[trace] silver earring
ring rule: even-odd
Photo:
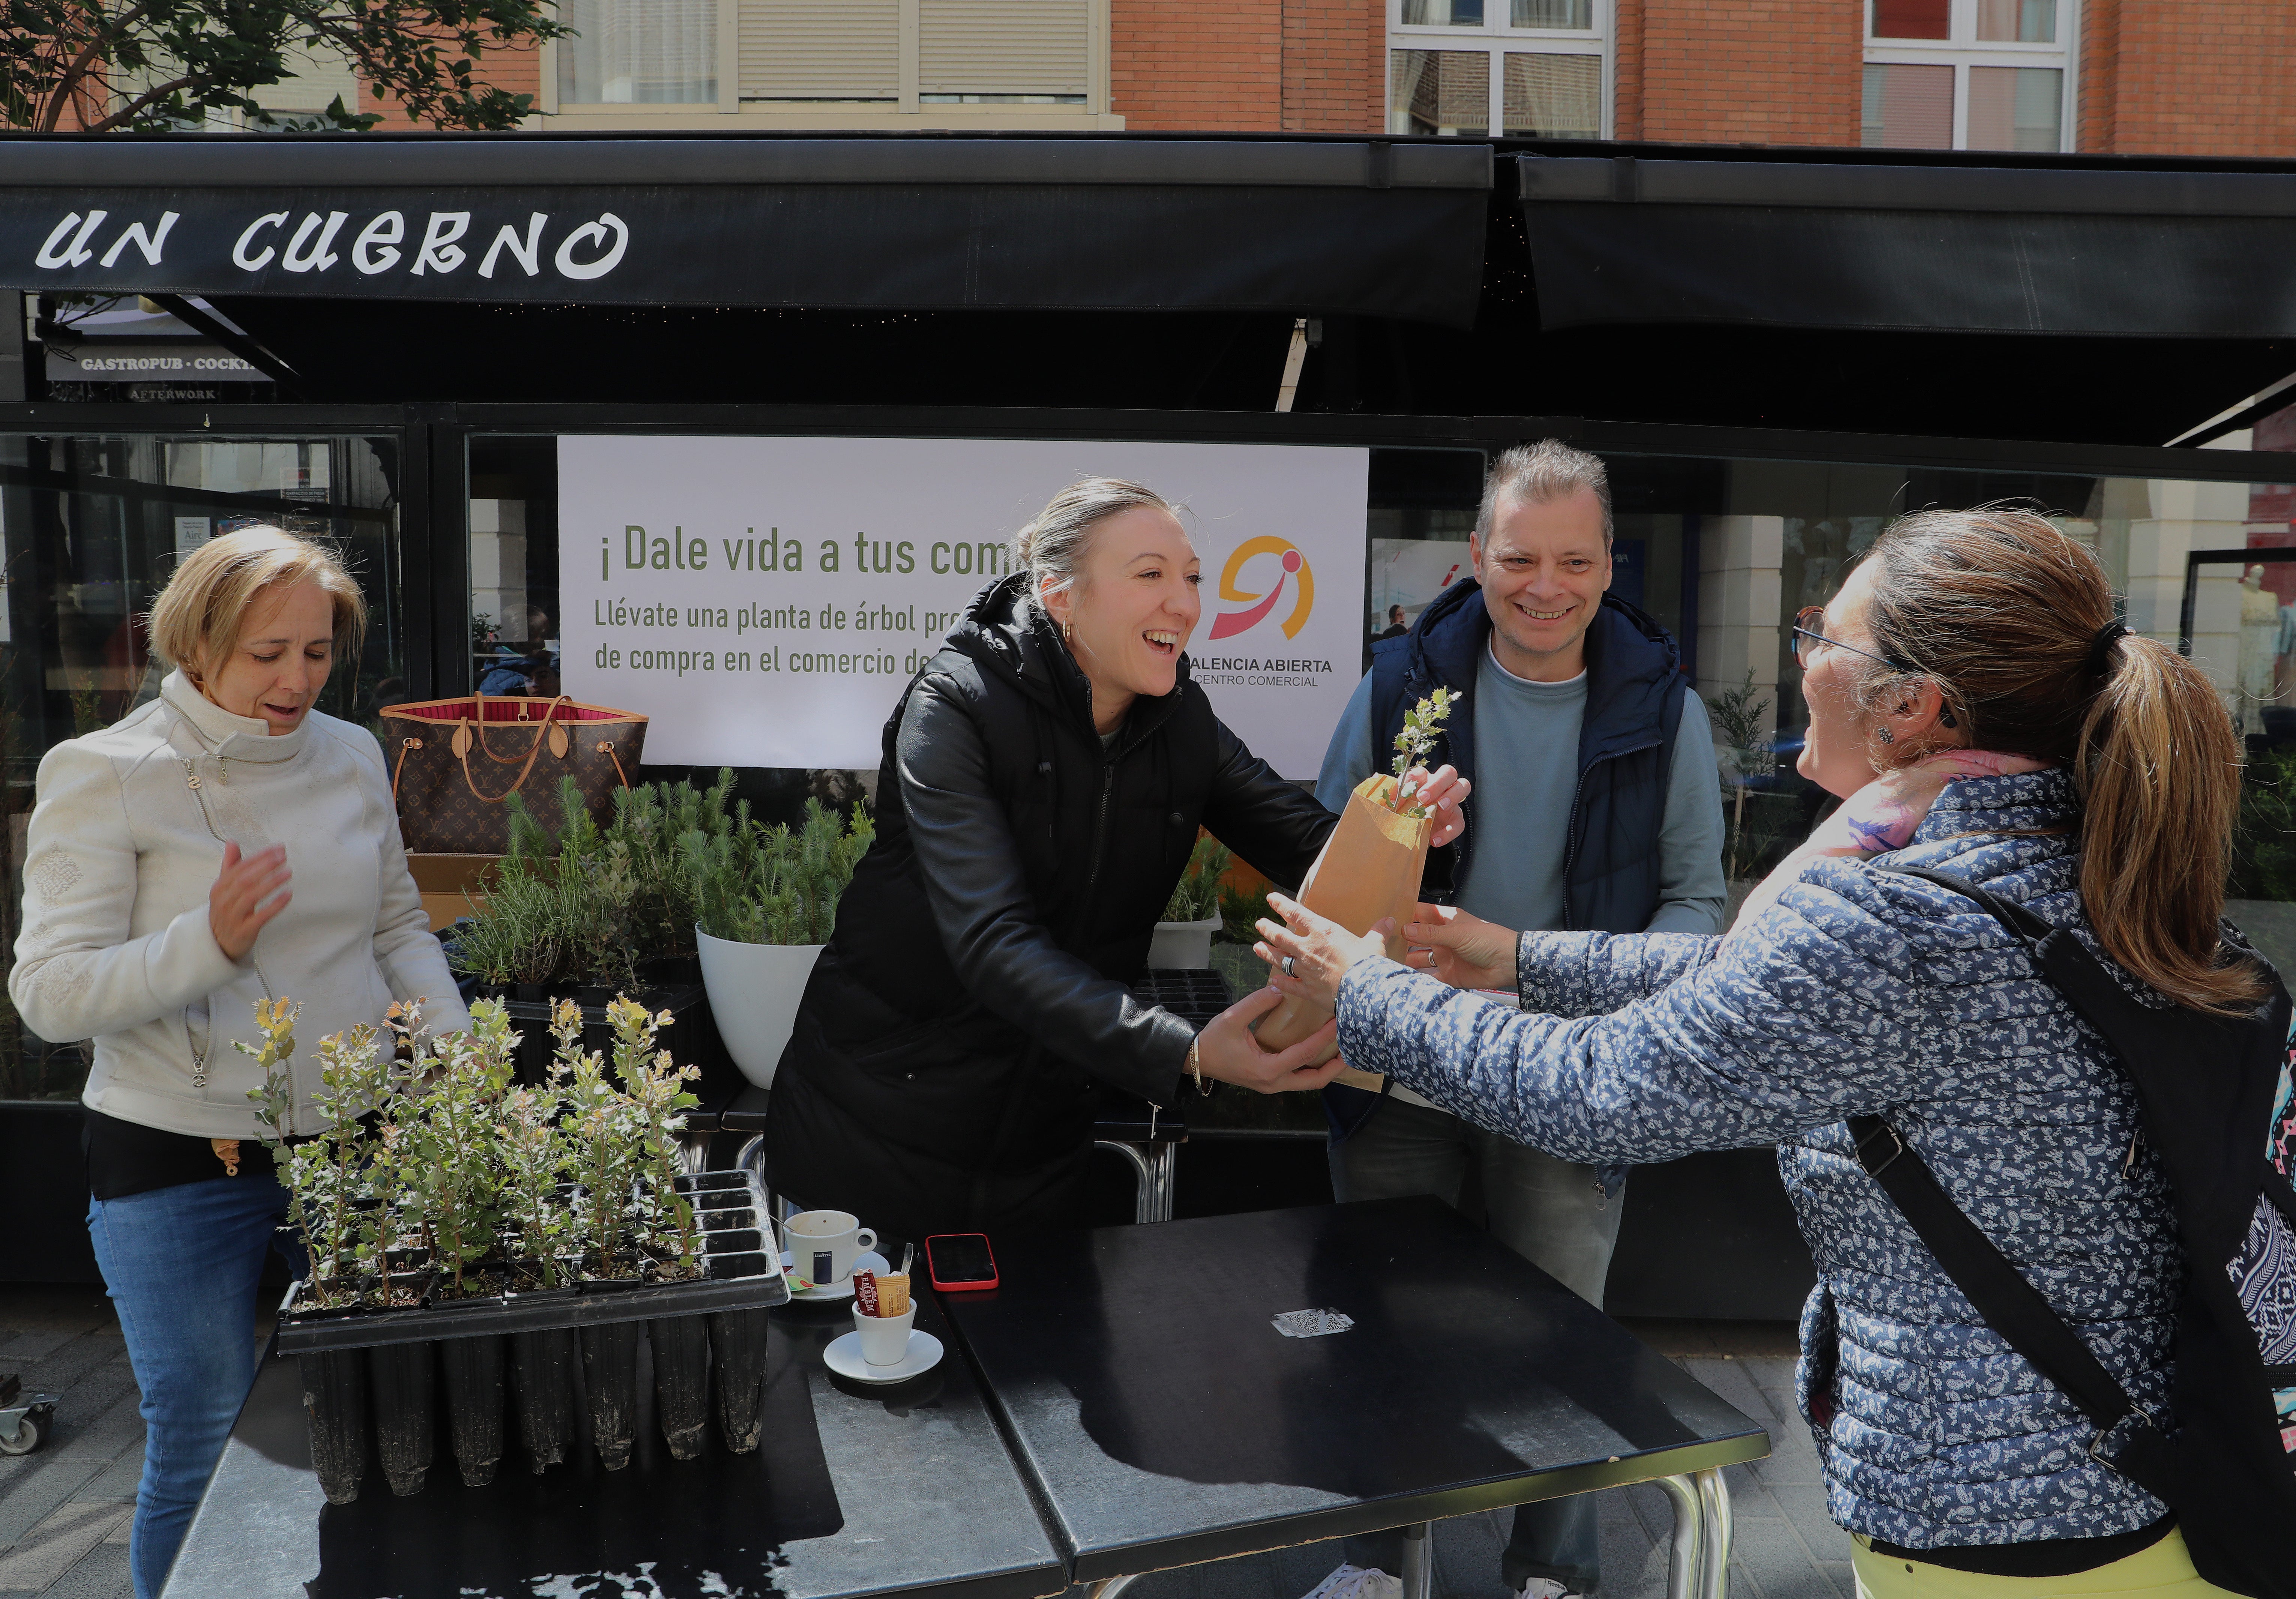
[[[1886,726],[1877,729],[1877,737],[1880,742],[1886,745],[1894,743],[1894,734]]]

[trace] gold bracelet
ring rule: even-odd
[[[1200,1039],[1193,1040],[1186,1059],[1186,1066],[1200,1095],[1209,1096],[1213,1089],[1204,1082],[1201,1072]]]

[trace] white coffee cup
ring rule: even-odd
[[[853,1307],[853,1316],[865,1362],[870,1365],[888,1366],[899,1365],[906,1357],[915,1312],[914,1300],[906,1310],[895,1316],[869,1316],[857,1303]]]
[[[792,1215],[783,1222],[783,1246],[791,1255],[791,1268],[797,1275],[818,1288],[843,1282],[851,1274],[857,1254],[874,1248],[878,1238],[873,1230],[860,1226],[855,1215],[839,1210],[813,1210]]]

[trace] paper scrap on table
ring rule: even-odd
[[[1308,1338],[1348,1331],[1355,1324],[1351,1317],[1336,1309],[1313,1308],[1283,1313],[1272,1318],[1272,1324],[1283,1337]]]

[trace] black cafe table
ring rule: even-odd
[[[1406,1599],[1428,1599],[1427,1524],[1442,1518],[1634,1482],[1660,1482],[1676,1508],[1669,1599],[1722,1599],[1731,1526],[1721,1468],[1767,1454],[1766,1431],[1537,1268],[1431,1197],[1300,1209],[996,1240],[1001,1287],[941,1300],[995,1400],[1074,1577],[1106,1599],[1140,1573],[1389,1528],[1405,1527]]]
[[[611,1474],[600,1469],[584,1437],[566,1464],[531,1475],[513,1423],[495,1482],[476,1489],[461,1484],[441,1420],[438,1455],[422,1494],[394,1498],[376,1470],[354,1504],[328,1506],[312,1472],[297,1363],[267,1356],[166,1588],[167,1599],[260,1599],[308,1593],[315,1599],[527,1599],[541,1594],[674,1599],[777,1594],[783,1599],[836,1599],[931,1587],[960,1599],[1044,1599],[1066,1587],[1066,1572],[964,1361],[930,1295],[922,1295],[916,1324],[951,1346],[937,1370],[894,1387],[871,1388],[831,1375],[821,1357],[830,1339],[852,1328],[848,1305],[791,1304],[771,1313],[766,1420],[759,1448],[747,1456],[726,1454],[715,1435],[700,1459],[676,1463],[664,1450],[644,1386],[634,1462]]]

